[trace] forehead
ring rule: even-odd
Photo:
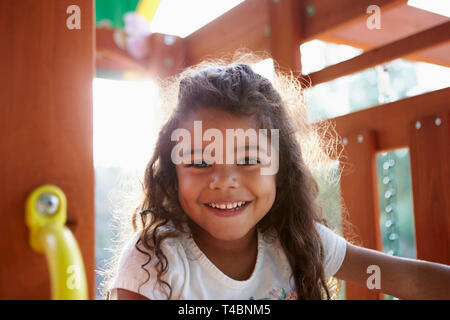
[[[221,130],[225,135],[226,129],[243,129],[244,131],[250,128],[257,130],[258,128],[256,117],[254,116],[237,115],[226,111],[216,107],[212,107],[208,108],[201,108],[197,111],[193,111],[188,114],[184,120],[180,124],[179,126],[192,132],[194,131],[194,121],[201,121],[203,131],[213,128]]]

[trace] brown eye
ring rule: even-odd
[[[251,158],[247,157],[246,156],[244,164],[239,164],[239,163],[236,165],[241,166],[255,165],[260,163],[261,162],[257,159],[253,159],[255,158],[249,159]]]
[[[205,168],[210,167],[210,165],[203,161],[202,162],[201,164],[189,164],[185,166],[187,167],[201,168]]]

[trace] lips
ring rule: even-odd
[[[230,217],[238,215],[244,211],[252,202],[253,201],[236,201],[222,202],[216,201],[218,202],[211,202],[203,204],[205,205],[205,206],[209,211],[217,216],[224,217]],[[240,206],[234,204],[241,202]],[[212,207],[215,205],[219,205],[219,207]],[[227,206],[224,208],[222,207]],[[233,207],[230,206],[235,206]]]

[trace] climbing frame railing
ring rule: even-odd
[[[341,179],[341,192],[346,209],[347,219],[355,228],[363,246],[372,249],[381,250],[380,225],[375,158],[377,152],[388,151],[394,149],[408,147],[410,152],[417,258],[441,263],[450,264],[450,201],[450,131],[449,127],[450,95],[450,88],[444,89],[357,112],[330,120],[335,123],[337,131],[345,142],[342,165],[344,170]],[[367,289],[347,284],[346,299],[377,299],[383,296]],[[352,232],[344,230],[344,234],[350,237]]]
[[[381,242],[375,160],[376,153],[406,147],[410,148],[410,156],[417,254],[417,258],[450,264],[450,150],[449,124],[450,96],[450,87],[414,97],[374,107],[330,120],[335,122],[337,132],[347,142],[344,148],[345,161],[341,183],[342,197],[347,209],[349,221],[357,228],[363,246],[381,251]],[[172,74],[191,64],[195,64],[206,58],[217,58],[243,47],[256,51],[267,51],[283,70],[290,70],[302,80],[309,77],[312,86],[345,76],[398,58],[416,56],[419,51],[447,43],[450,39],[450,23],[446,21],[425,30],[420,30],[401,39],[367,50],[359,56],[308,75],[301,74],[300,44],[313,39],[333,39],[334,33],[354,24],[364,23],[367,18],[367,7],[377,5],[382,13],[406,6],[407,0],[247,0],[184,39],[176,38],[176,46],[165,43],[159,35],[150,35],[161,38],[153,44],[153,50],[161,53],[138,65],[147,69],[159,66],[161,75]],[[383,295],[371,292],[367,289],[347,284],[347,299],[382,299]],[[97,50],[114,50],[106,41],[97,41]],[[123,64],[130,64],[129,56]],[[172,63],[164,64],[170,58]]]

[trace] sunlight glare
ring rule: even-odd
[[[152,81],[123,81],[95,78],[93,82],[93,101],[94,111],[93,115],[94,127],[94,167],[116,167],[141,170],[150,159],[156,140],[159,128],[160,100],[156,84]]]

